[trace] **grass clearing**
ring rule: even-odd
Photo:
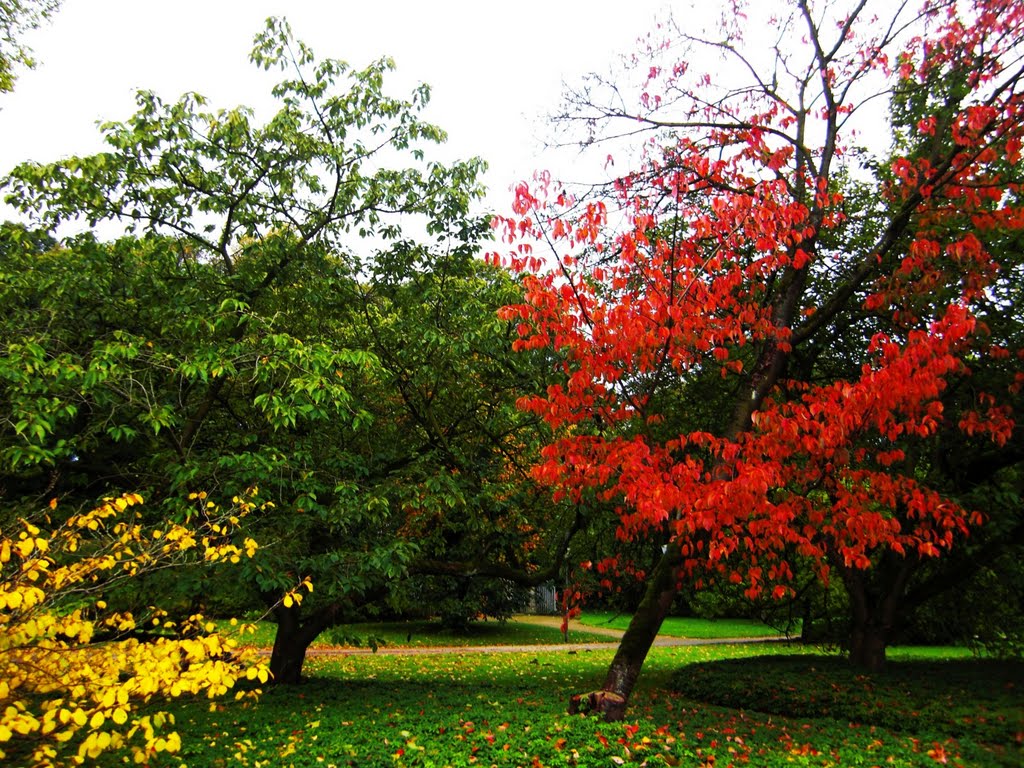
[[[779,636],[781,632],[756,620],[744,619],[714,619],[666,617],[659,632],[660,636],[701,639],[761,637]],[[631,619],[631,615],[611,612],[592,612],[588,611],[579,617],[578,621],[589,626],[626,630]]]
[[[755,710],[741,691],[754,688],[753,675],[764,676],[766,686],[791,686],[791,701],[804,702],[836,698],[868,707],[878,700],[874,689],[844,687],[844,695],[835,694],[830,675],[800,674],[800,668],[830,662],[799,647],[748,645],[659,648],[652,650],[626,722],[612,724],[564,713],[569,694],[598,687],[613,651],[508,653],[425,656],[356,655],[307,661],[308,682],[295,688],[269,689],[257,704],[195,702],[173,705],[184,751],[167,765],[326,768],[345,766],[586,766],[737,766],[937,766],[941,761],[970,768],[1019,765],[1020,691],[1000,688],[983,697],[965,673],[957,711],[998,712],[1004,717],[1017,705],[1017,721],[994,719],[989,727],[951,730],[942,705],[923,709],[914,721],[895,723],[854,720],[833,706],[828,712],[810,707],[793,716]],[[708,691],[683,693],[668,688],[682,666],[708,670],[716,688],[734,686],[740,697],[729,704],[707,702]],[[925,681],[911,675],[901,682],[926,699],[938,696],[935,681],[954,677],[965,661],[953,660],[928,671]]]

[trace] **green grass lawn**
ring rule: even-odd
[[[758,621],[745,619],[711,619],[667,617],[658,633],[662,636],[700,639],[723,638],[737,638],[775,636],[779,634],[777,630]],[[631,618],[631,614],[618,614],[611,612],[593,612],[587,611],[578,619],[581,623],[596,627],[607,627],[625,630]]]
[[[564,711],[569,694],[599,687],[612,651],[403,656],[360,655],[309,659],[309,681],[298,687],[267,690],[257,703],[199,701],[174,705],[177,727],[184,740],[183,751],[166,765],[336,768],[340,766],[614,766],[758,767],[823,766],[935,766],[945,763],[970,768],[1019,765],[1022,724],[1020,691],[1024,681],[1020,665],[979,666],[971,659],[913,661],[913,652],[902,652],[895,676],[856,676],[835,660],[797,647],[750,645],[656,648],[649,657],[626,722],[610,724]],[[681,691],[680,680],[704,680],[698,687]]]
[[[563,642],[562,634],[557,627],[535,625],[513,621],[502,622],[492,621],[473,622],[464,632],[443,627],[440,623],[427,621],[403,621],[341,625],[325,632],[313,644],[312,648],[337,647],[369,647],[372,641],[384,647],[415,647],[448,646],[456,647],[498,645],[530,645],[557,644]],[[273,646],[276,625],[268,620],[254,623],[254,632],[238,635],[240,643],[259,647]],[[604,635],[571,630],[568,640],[573,643],[614,642],[614,638]],[[237,631],[239,624],[234,627],[225,621],[215,622],[220,630],[226,632]]]

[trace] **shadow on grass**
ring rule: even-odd
[[[1019,755],[1024,737],[1024,710],[1021,705],[1024,690],[1024,663],[981,659],[929,660],[896,660],[888,662],[885,671],[869,675],[851,667],[845,659],[832,656],[764,656],[689,664],[672,675],[670,687],[689,698],[712,704],[790,717],[811,719],[826,718],[884,728],[893,731],[965,739],[994,746],[1008,756]]]

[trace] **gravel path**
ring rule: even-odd
[[[594,627],[570,620],[570,639],[574,631],[609,636],[608,642],[599,642],[516,645],[401,647],[391,646],[381,646],[375,651],[369,648],[309,648],[306,656],[340,656],[376,654],[381,655],[425,655],[499,653],[536,653],[559,652],[574,653],[615,649],[624,631],[606,627]],[[654,643],[654,647],[666,647],[785,642],[784,637],[698,638],[658,637]],[[512,619],[518,622],[561,627],[561,617],[522,615]],[[270,649],[261,649],[261,655],[269,655]]]

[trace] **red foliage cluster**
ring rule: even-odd
[[[991,344],[973,309],[1000,273],[992,245],[1003,233],[1024,228],[1014,176],[1024,135],[1024,100],[1015,49],[1024,31],[1024,7],[1020,3],[978,0],[966,11],[959,3],[929,2],[916,22],[923,31],[912,39],[873,33],[878,24],[867,24],[857,45],[851,21],[829,59],[823,41],[815,54],[822,65],[817,104],[800,109],[766,84],[710,98],[711,81],[682,66],[649,68],[641,102],[644,116],[672,107],[675,117],[658,125],[675,129],[673,142],[652,145],[639,171],[617,180],[612,196],[583,203],[553,189],[547,175],[517,189],[513,216],[496,218],[495,228],[514,251],[494,258],[522,275],[526,300],[501,312],[518,327],[517,349],[548,348],[559,358],[564,380],[519,402],[559,431],[535,474],[562,494],[579,499],[587,489],[620,508],[620,537],[633,538],[655,529],[670,536],[691,568],[712,568],[747,584],[752,596],[771,583],[777,596],[787,594],[793,556],[809,557],[826,576],[830,565],[866,569],[879,549],[933,557],[981,520],[924,485],[907,464],[906,446],[952,427],[1003,445],[1016,427],[1005,392],[981,393],[977,409],[949,415],[942,400],[951,382],[970,375],[974,361],[1017,354]],[[872,75],[909,87],[954,69],[962,70],[970,93],[949,121],[930,114],[919,119],[914,150],[895,155],[877,177],[876,215],[887,219],[871,246],[847,242],[854,238],[836,159],[842,156],[841,129],[859,104],[843,100]],[[795,348],[810,344],[838,318],[854,316],[862,342],[860,376],[841,379],[784,375]],[[734,420],[716,434],[671,421],[654,397],[668,388],[711,386],[710,370],[736,395]]]

